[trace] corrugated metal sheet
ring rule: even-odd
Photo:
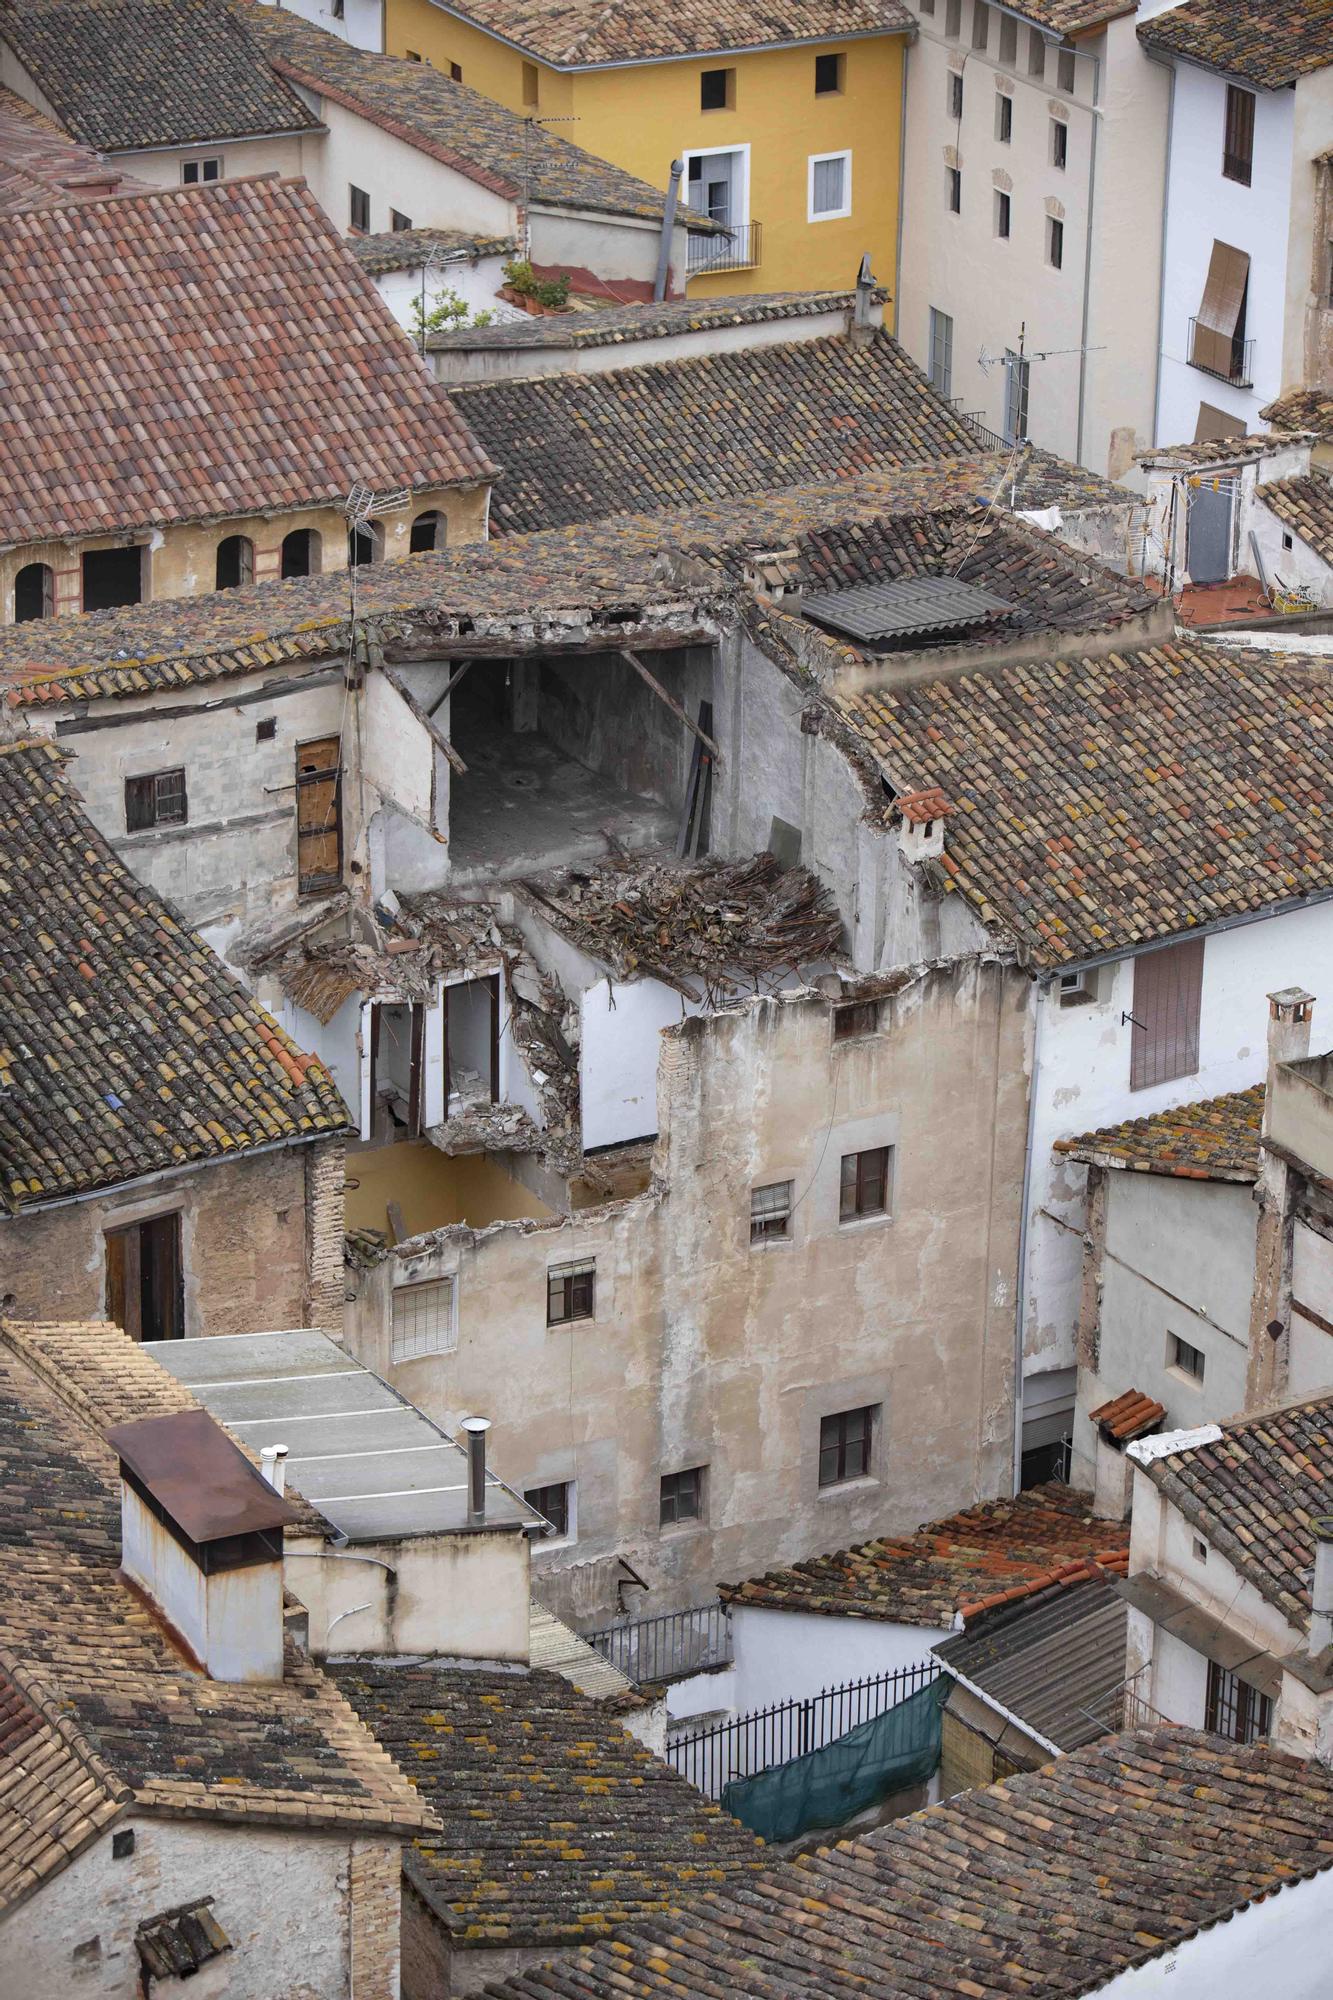
[[[854,639],[871,642],[969,627],[1007,615],[1014,607],[987,590],[953,576],[915,576],[884,583],[861,585],[837,592],[805,597],[802,604],[803,614]]]
[[[934,1650],[946,1670],[953,1670],[1040,1736],[1066,1752],[1097,1739],[1113,1728],[1112,1698],[1124,1680],[1128,1607],[1107,1580],[1097,1578],[1061,1587],[979,1621],[977,1629],[942,1642]]]

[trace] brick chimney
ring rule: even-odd
[[[122,1573],[146,1595],[180,1642],[213,1679],[226,1682],[277,1681],[283,1677],[283,1528],[299,1514],[262,1476],[205,1409],[195,1409],[113,1427],[106,1438],[120,1458],[122,1502]]]

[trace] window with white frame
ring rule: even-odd
[[[952,396],[953,317],[931,306],[929,310],[929,373],[932,386],[946,400]]]
[[[223,161],[220,156],[183,161],[181,167],[181,177],[183,185],[196,185],[218,181],[223,176]]]
[[[449,1276],[430,1281],[393,1287],[392,1301],[391,1361],[397,1362],[431,1354],[453,1352],[457,1347],[455,1279]]]
[[[809,156],[809,220],[832,219],[851,215],[851,184],[852,156],[850,150],[833,153]]]

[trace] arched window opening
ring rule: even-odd
[[[50,565],[43,563],[30,563],[19,570],[15,578],[14,595],[14,618],[16,623],[54,617],[54,572]]]
[[[220,542],[216,552],[216,589],[222,590],[252,583],[254,576],[254,544],[246,537],[234,534]]]
[[[429,510],[417,516],[412,523],[410,534],[410,553],[443,551],[447,543],[447,523],[444,515],[439,510]]]
[[[382,559],[384,546],[384,531],[382,523],[374,520],[353,523],[349,530],[348,545],[348,562],[351,568],[377,562]]]
[[[314,529],[297,529],[287,534],[282,542],[281,553],[281,577],[285,579],[319,574],[321,570],[322,552],[321,536]]]

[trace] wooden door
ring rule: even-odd
[[[301,896],[325,893],[342,885],[342,856],[340,738],[334,735],[297,746],[296,783],[298,860],[298,891]]]
[[[184,1334],[180,1215],[173,1213],[105,1232],[107,1316],[136,1340],[145,1341],[180,1338]]]

